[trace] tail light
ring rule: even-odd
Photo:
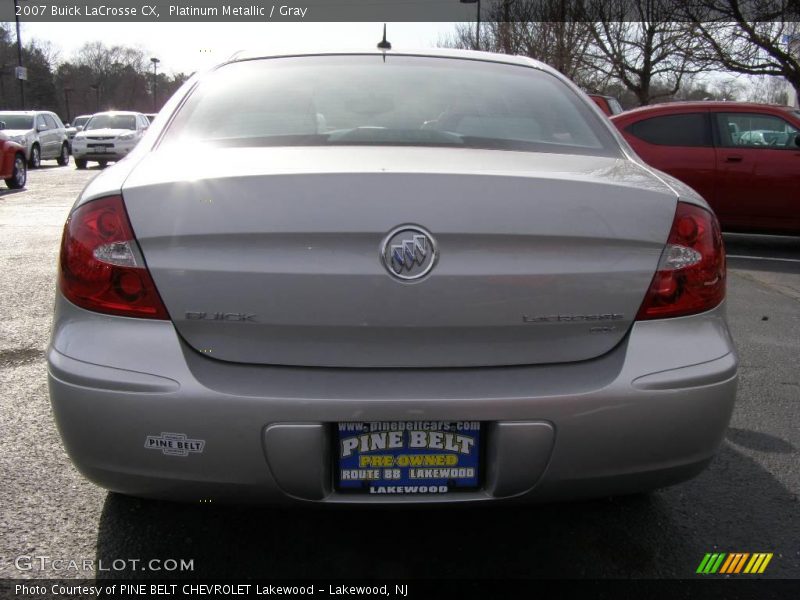
[[[721,303],[725,296],[725,285],[726,273],[724,248],[718,222],[715,216],[707,210],[691,204],[678,202],[676,212],[666,247],[661,257],[657,271],[637,316],[637,320],[656,319],[682,316],[699,313],[713,308]]]
[[[143,259],[128,219],[121,196],[110,196],[89,202],[79,207],[70,215],[65,226],[61,247],[59,285],[64,296],[73,303],[88,310],[121,316],[165,319],[169,317]]]

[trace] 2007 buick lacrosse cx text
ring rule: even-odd
[[[419,53],[381,50],[276,56],[241,55],[189,81],[168,103],[133,153],[92,180],[75,203],[64,230],[52,340],[48,353],[50,394],[57,424],[72,461],[86,477],[110,490],[137,496],[189,501],[340,504],[535,501],[641,492],[689,479],[709,464],[727,428],[736,392],[737,356],[724,318],[725,258],[718,222],[702,198],[684,184],[643,164],[590,99],[558,72],[531,59],[468,51],[430,50]]]

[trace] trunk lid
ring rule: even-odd
[[[191,346],[211,357],[234,362],[337,367],[462,367],[566,362],[590,359],[609,351],[624,337],[649,286],[670,229],[677,200],[673,191],[641,167],[627,160],[585,156],[432,148],[306,147],[209,150],[189,157],[162,150],[147,155],[122,186],[126,207],[151,274],[178,331]],[[431,234],[439,259],[426,277],[409,283],[391,275],[381,257],[381,243],[392,230],[410,223]],[[403,233],[391,243],[410,242],[413,257],[413,237]]]

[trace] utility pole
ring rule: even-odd
[[[460,3],[465,4],[477,4],[476,23],[475,51],[480,49],[480,31],[481,13],[481,9],[480,0],[459,0]]]
[[[96,96],[96,108],[95,112],[99,112],[100,100],[100,87],[99,83],[90,86],[91,88],[95,90]]]
[[[157,105],[157,66],[160,60],[154,57],[150,59],[153,64],[153,112],[158,112]]]
[[[503,0],[503,20],[500,24],[500,40],[503,53],[511,54],[511,43],[510,20],[510,0]]]
[[[18,13],[19,9],[18,0],[14,0],[15,12],[16,30],[18,61],[18,66],[16,70],[16,76],[19,80],[21,109],[25,110],[24,81],[27,76],[23,66],[21,37],[20,32],[20,23]]]
[[[66,122],[69,123],[71,119],[70,118],[69,94],[73,89],[69,87],[64,87],[63,91],[64,91],[65,104],[66,114]]]

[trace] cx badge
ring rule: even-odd
[[[438,251],[436,243],[432,235],[420,226],[406,225],[394,229],[385,237],[381,245],[381,260],[388,273],[398,279],[405,281],[413,281],[425,277],[433,268],[438,258]]]

